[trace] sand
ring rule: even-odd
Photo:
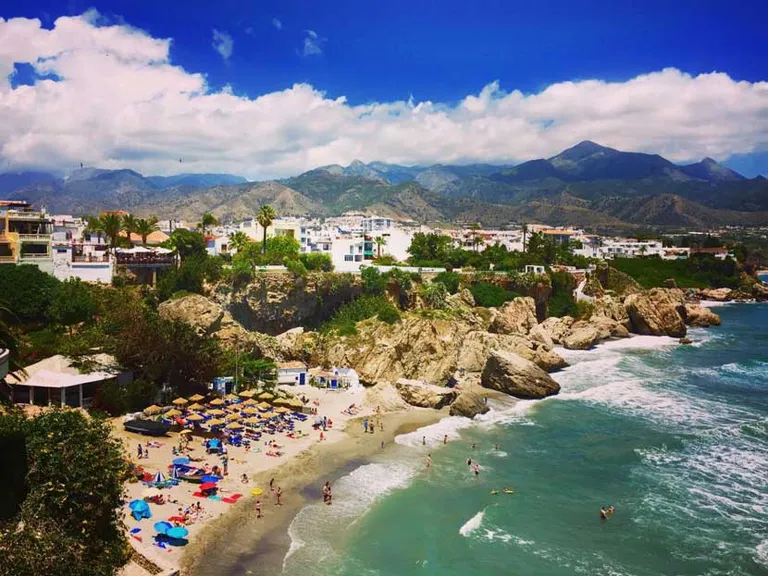
[[[380,441],[391,442],[396,431],[405,427],[412,429],[439,420],[440,414],[432,410],[411,409],[375,416],[376,421],[384,424],[385,433],[363,434],[362,419],[388,407],[366,404],[366,391],[328,391],[305,386],[297,390],[286,387],[319,402],[318,415],[328,417],[334,424],[324,434],[325,440],[320,443],[320,433],[311,429],[314,417],[296,425],[296,430],[307,433],[306,438],[292,439],[282,434],[272,436],[264,434],[260,442],[260,452],[246,452],[245,448],[228,446],[229,458],[229,475],[219,482],[219,494],[224,497],[239,493],[245,495],[235,504],[193,497],[198,485],[183,482],[172,488],[162,490],[164,497],[176,501],[160,505],[150,504],[152,518],[137,522],[129,513],[127,502],[141,498],[146,485],[136,482],[126,484],[125,523],[130,542],[136,551],[165,571],[183,567],[185,573],[214,573],[198,569],[211,555],[208,551],[226,548],[233,558],[246,553],[270,527],[287,526],[301,502],[300,491],[320,477],[342,467],[348,462],[380,449]],[[178,434],[174,433],[167,437],[153,438],[123,431],[121,419],[115,419],[114,424],[116,436],[122,439],[133,461],[152,474],[161,471],[167,476],[173,458],[172,447],[179,444]],[[187,527],[190,533],[187,547],[169,547],[163,550],[153,544],[154,523],[176,515],[179,510],[198,502],[204,511],[199,519]],[[247,521],[253,528],[248,542],[240,548],[226,541],[226,526]],[[218,456],[206,456],[202,438],[193,436],[191,456],[202,458],[211,465],[222,465]],[[272,476],[283,491],[284,506],[277,507],[267,489]],[[256,487],[264,489],[265,495],[261,497],[264,518],[257,521],[254,510],[255,497],[251,496],[251,490]],[[271,438],[282,446],[283,457],[268,457],[265,442]],[[160,446],[149,449],[149,458],[136,459],[138,442],[146,446],[148,442],[157,441]],[[147,571],[132,562],[121,572],[122,576],[143,576]],[[354,417],[342,413],[352,403],[364,408]],[[240,481],[243,474],[248,475],[248,484]],[[132,536],[129,531],[136,528],[141,530]]]

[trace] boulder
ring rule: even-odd
[[[489,333],[482,331],[472,331],[467,334],[459,344],[457,366],[468,372],[481,372],[491,350],[495,349],[512,352],[532,362],[545,371],[552,371],[565,367],[567,364],[564,359],[540,342],[514,334],[506,335]]]
[[[593,304],[594,308],[592,314],[592,318],[599,317],[605,317],[615,321],[623,326],[629,331],[631,324],[627,310],[621,301],[609,295],[606,295],[594,300]]]
[[[389,412],[409,410],[413,408],[405,402],[392,384],[388,382],[380,382],[373,386],[366,389],[363,404],[368,407],[376,411]]]
[[[455,401],[451,404],[449,412],[451,416],[463,416],[471,419],[478,414],[483,414],[489,411],[489,407],[485,401],[486,394],[486,390],[478,385],[472,385],[468,384],[462,384]]]
[[[468,288],[461,288],[456,295],[458,301],[465,306],[472,308],[476,305],[474,297]]]
[[[182,321],[190,325],[201,335],[209,335],[219,330],[225,313],[221,306],[201,295],[193,294],[179,298],[168,300],[160,304],[158,309],[161,316],[166,319]]]
[[[665,288],[671,288],[675,289],[678,287],[674,278],[664,279],[663,286]]]
[[[538,342],[542,344],[546,350],[552,350],[554,347],[554,342],[551,337],[549,333],[543,328],[541,324],[538,324],[532,328],[528,336],[532,341]]]
[[[644,335],[665,335],[678,338],[686,335],[686,329],[683,317],[685,310],[685,303],[683,293],[679,290],[654,288],[645,292],[630,294],[624,301],[630,320],[633,332]]]
[[[630,335],[629,331],[625,325],[611,318],[603,316],[593,316],[589,321],[589,323],[597,328],[604,335],[603,339],[612,338],[626,338]]]
[[[721,302],[730,300],[732,289],[728,288],[719,288],[715,289],[711,288],[702,289],[699,293],[702,300],[715,301]]]
[[[529,297],[518,297],[500,307],[489,328],[489,332],[501,334],[528,334],[533,327],[537,324],[536,311],[536,305],[534,299]]]
[[[562,344],[563,338],[574,322],[574,318],[567,316],[561,317],[563,318],[552,317],[545,319],[540,325],[543,331],[547,333],[551,339],[556,344]]]
[[[540,368],[531,362],[513,353],[496,350],[492,350],[489,355],[481,376],[481,383],[483,387],[503,392],[517,398],[528,399],[537,399],[556,394],[561,390],[559,384]]]
[[[707,327],[720,325],[721,321],[720,317],[708,308],[692,304],[686,304],[685,309],[685,321],[689,326],[696,327]]]
[[[427,408],[439,409],[450,404],[456,399],[457,395],[456,391],[450,388],[432,385],[416,380],[400,379],[396,382],[395,387],[403,400],[408,404],[412,406]]]
[[[683,345],[688,345],[694,343],[692,342],[694,341],[687,337],[683,337],[679,339],[678,342]]]
[[[576,322],[564,337],[562,341],[564,347],[568,349],[585,350],[590,348],[601,341],[608,338],[610,334],[602,330],[598,326],[585,322]]]

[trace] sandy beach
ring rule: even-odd
[[[220,500],[203,499],[193,496],[198,485],[185,482],[161,492],[167,502],[162,505],[150,504],[153,518],[136,521],[129,513],[127,502],[141,498],[147,486],[139,482],[127,483],[126,490],[125,523],[131,545],[139,554],[153,563],[163,572],[181,568],[184,574],[216,574],[224,557],[232,562],[256,549],[271,551],[266,557],[279,562],[287,549],[286,531],[288,524],[314,489],[320,499],[322,483],[347,466],[381,450],[381,443],[390,444],[394,436],[433,423],[448,414],[425,409],[405,409],[399,402],[389,402],[387,397],[380,398],[365,391],[329,391],[303,386],[300,392],[318,404],[318,415],[328,417],[334,423],[325,433],[322,443],[318,431],[312,429],[313,417],[297,425],[296,430],[307,434],[302,438],[293,439],[281,434],[263,436],[258,447],[253,443],[250,452],[242,447],[228,446],[229,474],[218,484]],[[168,437],[152,438],[123,431],[121,420],[115,420],[115,435],[122,439],[133,461],[152,474],[159,471],[167,476],[174,456],[172,450],[179,442],[178,434],[172,432]],[[177,515],[198,502],[203,510],[187,526],[189,533],[187,546],[159,548],[154,542],[154,523]],[[190,457],[203,459],[202,463],[221,466],[220,458],[214,455],[206,456],[202,437],[192,436]],[[121,576],[143,576],[154,572],[132,560],[121,572]],[[228,529],[235,525],[247,527],[248,540],[239,542],[228,540]],[[257,519],[255,511],[256,497],[251,495],[251,490],[258,487],[264,490],[261,500],[263,518]],[[282,489],[282,506],[277,506],[268,484],[273,477],[275,486]],[[366,415],[377,423],[375,434],[364,434],[362,422]],[[280,444],[281,457],[267,457],[269,439]],[[145,447],[152,442],[148,458],[136,459],[139,442]],[[353,403],[363,409],[353,416],[342,413]],[[244,495],[236,503],[228,504],[223,499],[238,494]],[[249,478],[246,484],[241,479],[244,474]]]

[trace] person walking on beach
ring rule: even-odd
[[[282,495],[282,491],[280,487],[278,486],[275,491],[276,505],[281,507],[282,503],[280,501]]]
[[[431,458],[431,453],[427,455],[426,462],[426,467],[428,470],[431,466],[432,461]]]
[[[139,443],[137,447],[138,459],[142,459],[143,455],[143,449],[141,443]]]
[[[363,422],[364,433],[367,433],[368,431],[368,420],[366,417]]]
[[[260,500],[257,500],[255,504],[255,509],[257,516],[258,519],[262,518],[262,509]]]
[[[327,482],[323,485],[322,489],[323,499],[324,504],[325,502],[326,504],[329,498],[329,482]]]
[[[275,480],[273,476],[270,480],[269,485],[270,492],[271,491],[273,491],[274,480]]]
[[[422,445],[425,446],[426,446],[426,438],[424,435],[422,438]]]
[[[381,450],[384,450],[385,444],[384,440],[382,440],[380,444]]]

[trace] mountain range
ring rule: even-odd
[[[264,182],[247,182],[245,178],[223,174],[187,174],[145,177],[132,170],[79,169],[63,180],[43,173],[0,174],[0,193],[10,199],[25,199],[57,213],[94,213],[104,209],[125,209],[142,216],[150,214],[194,221],[204,212],[211,212],[221,220],[237,220],[252,216],[261,204],[269,203],[282,215],[328,216],[356,210],[431,223],[481,223],[486,226],[501,226],[514,222],[540,222],[591,227],[615,227],[631,225],[701,228],[720,225],[768,225],[768,182],[764,177],[749,179],[709,158],[689,165],[677,165],[658,155],[619,151],[586,140],[550,158],[533,160],[517,165],[493,165],[487,164],[412,166],[355,161],[348,166],[334,165],[324,166],[287,179]]]

